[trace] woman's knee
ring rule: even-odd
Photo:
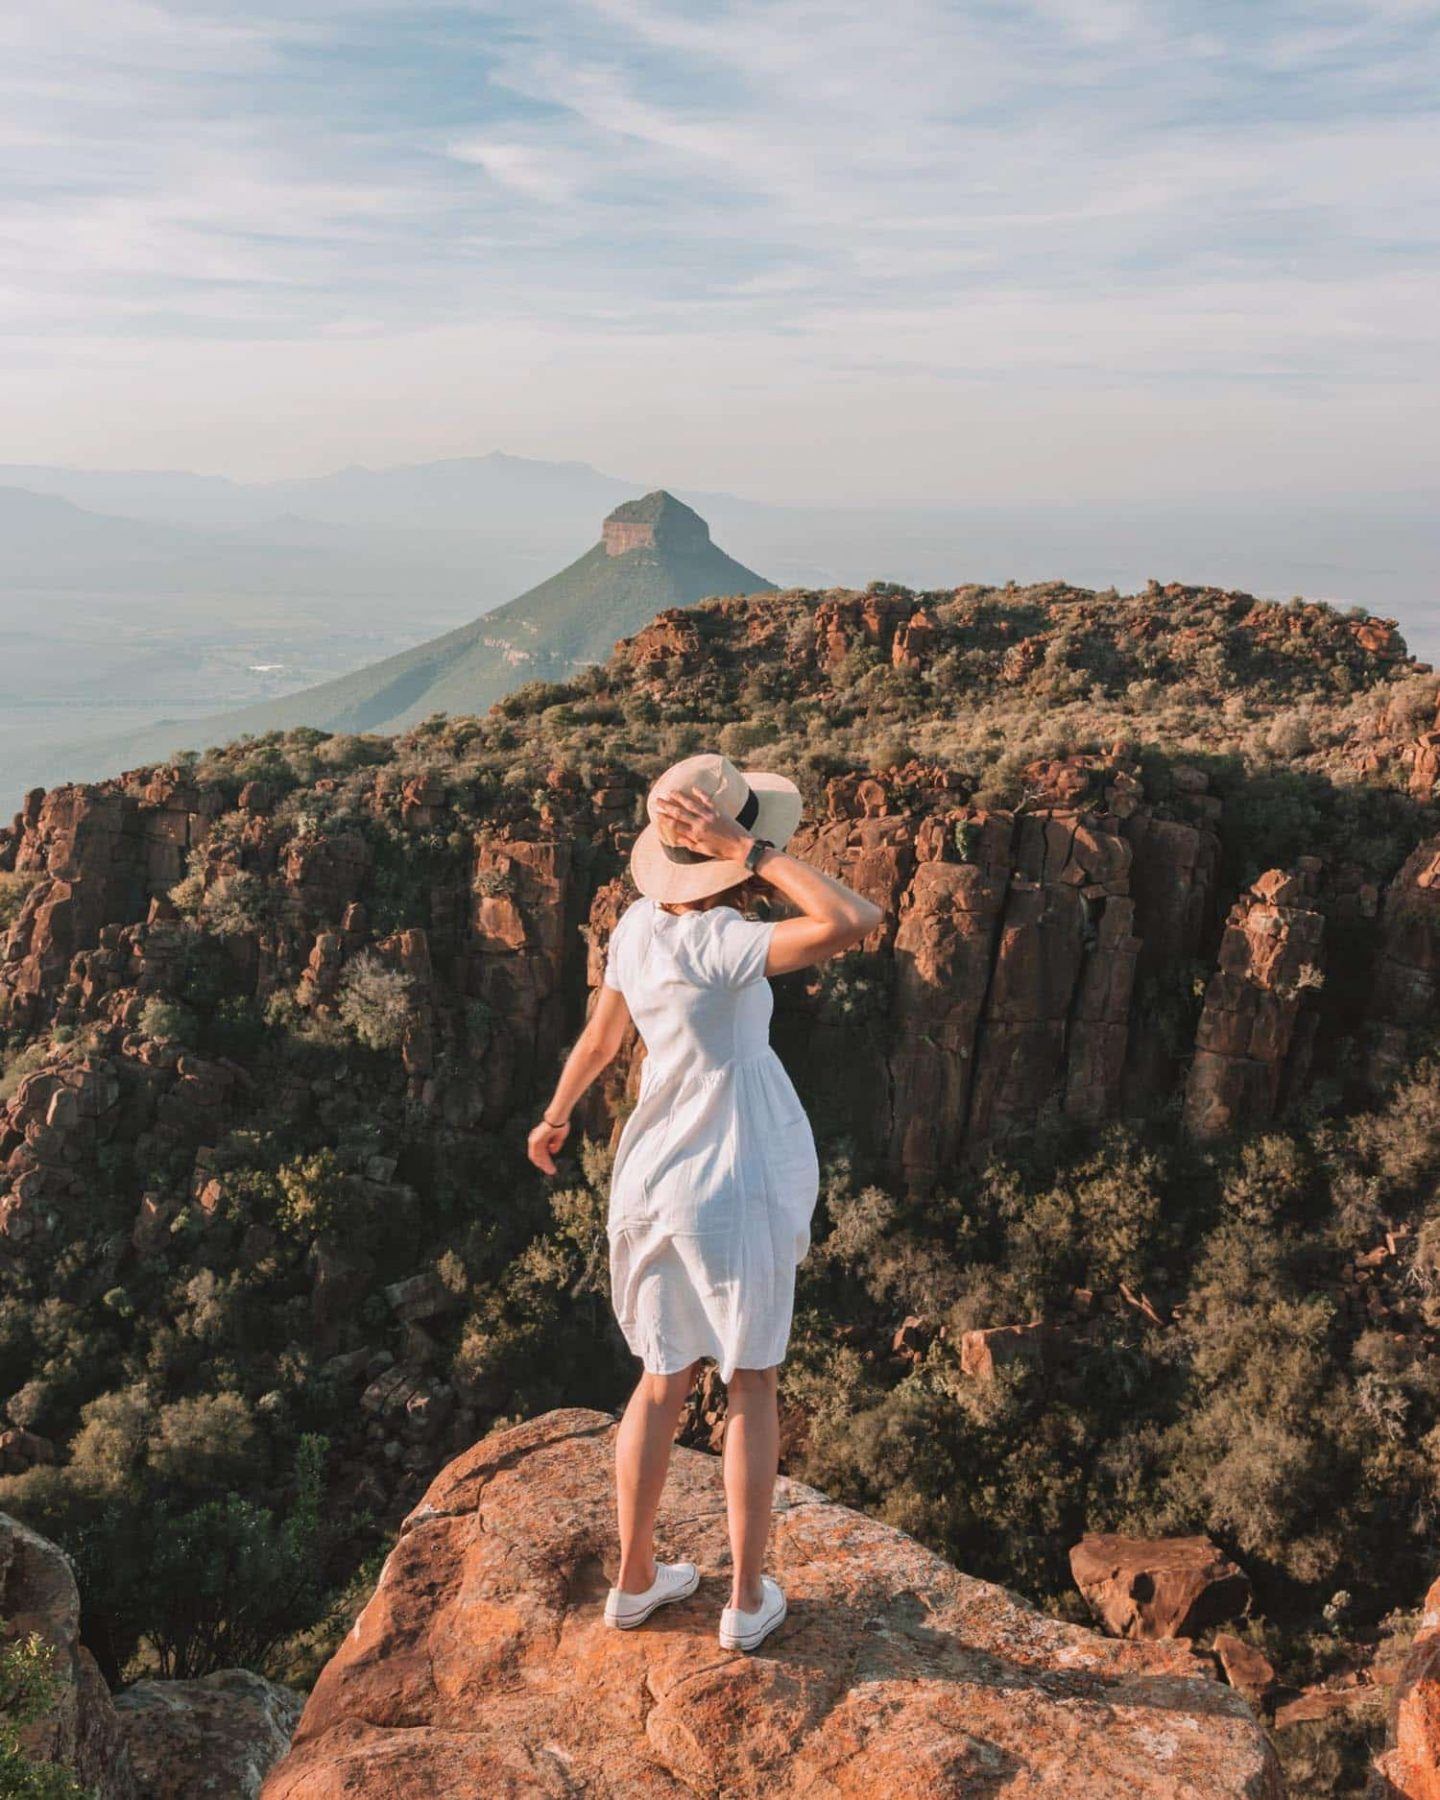
[[[776,1395],[778,1383],[778,1368],[773,1366],[765,1369],[735,1369],[727,1385],[729,1395],[733,1398],[758,1398]]]
[[[661,1407],[682,1405],[695,1381],[700,1365],[698,1361],[687,1369],[673,1374],[654,1374],[647,1371],[641,1378],[641,1388],[648,1403],[653,1406]]]

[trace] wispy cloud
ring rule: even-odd
[[[943,421],[912,445],[917,370],[945,394],[978,384],[949,427],[952,442],[1007,403],[1040,419],[1059,389],[1109,395],[1096,416],[1148,415],[1163,442],[1167,406],[1288,421],[1324,391],[1356,472],[1383,481],[1397,460],[1364,396],[1435,385],[1440,6],[1425,0],[1021,0],[1000,7],[983,0],[718,0],[703,9],[669,0],[473,0],[301,0],[294,6],[59,0],[0,16],[0,376],[16,399],[4,454],[135,455],[144,441],[216,466],[262,461],[266,421],[306,406],[305,346],[329,368],[327,417],[273,452],[290,458],[417,449],[451,403],[469,405],[470,439],[620,462],[648,429],[655,444],[673,437],[676,396],[653,372],[688,364],[691,412],[720,422],[737,390],[826,430],[836,389],[848,389],[896,484],[931,478]],[[214,399],[207,459],[196,456],[195,381]],[[857,481],[858,451],[819,450],[835,482]],[[750,417],[738,417],[717,457],[741,457]],[[144,426],[117,416],[148,379]],[[228,347],[261,346],[238,383]],[[515,357],[532,357],[546,379],[512,381]],[[718,479],[695,445],[687,480]],[[550,377],[565,401],[535,418]]]
[[[460,162],[474,164],[499,185],[525,197],[558,204],[573,199],[580,184],[577,171],[570,160],[541,146],[511,141],[463,137],[449,145],[450,154]]]

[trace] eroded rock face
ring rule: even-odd
[[[256,1800],[267,1772],[287,1750],[303,1704],[301,1695],[247,1670],[223,1670],[194,1681],[140,1681],[116,1697],[116,1709],[144,1800]]]
[[[1085,755],[1034,763],[1025,771],[1028,811],[987,811],[963,804],[954,772],[917,762],[880,774],[839,776],[828,782],[823,812],[795,835],[795,852],[875,901],[886,916],[855,961],[812,980],[795,1070],[808,1096],[827,1102],[865,1150],[881,1154],[910,1191],[925,1191],[997,1141],[1026,1132],[1048,1112],[1098,1124],[1181,1079],[1178,1055],[1141,982],[1182,982],[1212,945],[1220,852],[1218,806],[1200,769],[1176,769],[1172,807],[1190,818],[1157,818],[1133,766],[1114,756]],[[1325,914],[1319,901],[1320,864],[1305,858],[1297,872],[1270,871],[1231,910],[1203,1007],[1187,1086],[1187,1120],[1195,1136],[1210,1137],[1273,1118],[1305,1080],[1324,969]],[[816,631],[846,628],[848,642],[887,644],[895,606],[887,595],[818,610]],[[590,920],[592,987],[600,981],[605,943],[627,899],[623,884],[610,883],[597,894]]]
[[[836,1120],[893,1184],[920,1193],[953,1178],[965,1162],[1055,1116],[1096,1124],[1163,1097],[1188,1079],[1187,1119],[1202,1138],[1272,1118],[1305,1080],[1325,924],[1350,907],[1352,942],[1367,943],[1380,896],[1370,887],[1337,898],[1339,871],[1282,876],[1239,901],[1223,934],[1187,1075],[1195,976],[1216,954],[1221,805],[1200,768],[1173,768],[1163,803],[1146,798],[1138,766],[1119,743],[1108,752],[1038,760],[1022,772],[1026,801],[1018,812],[975,807],[963,773],[920,761],[835,776],[797,835],[796,850],[874,899],[886,917],[859,954],[785,987],[776,1038],[820,1127]],[[0,1233],[13,1242],[52,1230],[111,1134],[129,1140],[137,1107],[167,1144],[223,1138],[228,1108],[222,1077],[170,1077],[164,1048],[142,1041],[147,1003],[174,997],[195,933],[167,896],[187,868],[198,885],[203,936],[216,931],[246,997],[263,1006],[278,995],[322,1016],[338,1016],[356,958],[378,959],[405,977],[410,1007],[401,1045],[410,1102],[447,1130],[491,1132],[534,1103],[583,1013],[586,956],[578,928],[589,914],[592,986],[611,926],[631,895],[619,872],[640,820],[640,775],[619,766],[580,772],[556,765],[534,807],[506,799],[413,898],[424,923],[376,934],[387,877],[365,835],[348,825],[316,834],[271,811],[273,796],[251,781],[233,802],[168,770],[33,797],[0,839],[0,863],[33,879],[0,959],[0,1020],[23,1029],[103,1027],[89,1072],[47,1070],[0,1131]],[[1397,1062],[1440,993],[1440,918],[1431,889],[1440,845],[1412,857],[1386,904],[1371,1040],[1376,1071]],[[957,646],[955,621],[909,594],[825,596],[800,632],[754,650],[818,670],[859,650],[906,664]],[[731,604],[660,614],[621,655],[634,679],[673,682],[678,665],[712,656],[714,632],[780,630],[765,609]],[[380,767],[357,802],[398,831],[439,832],[451,798],[441,778]],[[607,1136],[633,1083],[636,1059],[628,1054],[585,1105],[585,1129]],[[117,1072],[124,1089],[117,1105],[105,1096]]]
[[[1201,1675],[1184,1648],[1114,1642],[1046,1618],[1001,1589],[962,1575],[903,1535],[782,1480],[771,1561],[790,1598],[790,1620],[758,1656],[722,1653],[714,1636],[726,1581],[723,1501],[715,1459],[678,1449],[660,1520],[660,1553],[698,1559],[704,1575],[698,1596],[632,1633],[606,1631],[600,1613],[615,1554],[611,1489],[614,1422],[603,1414],[569,1410],[490,1436],[443,1472],[410,1518],[356,1627],[311,1694],[290,1754],[267,1779],[264,1800],[410,1800],[577,1793],[621,1799],[803,1795],[888,1800],[895,1795],[1151,1796],[1155,1800],[1280,1800],[1279,1774],[1263,1733],[1238,1695]]]
[[[1381,944],[1376,961],[1371,1011],[1372,1023],[1368,1074],[1375,1085],[1382,1085],[1397,1073],[1411,1054],[1413,1034],[1432,1020],[1440,993],[1440,839],[1430,839],[1412,853],[1385,894],[1380,919]]]
[[[1376,1762],[1384,1800],[1440,1800],[1440,1581],[1435,1582],[1426,1597],[1420,1624],[1394,1697],[1388,1748]]]
[[[1189,1638],[1214,1625],[1239,1617],[1249,1606],[1251,1591],[1248,1576],[1205,1536],[1149,1540],[1096,1533],[1083,1539],[1070,1553],[1071,1573],[1095,1616],[1105,1629],[1119,1637],[1144,1640]]]
[[[1324,916],[1310,904],[1312,883],[1303,875],[1271,869],[1231,909],[1220,948],[1218,967],[1207,988],[1185,1095],[1185,1125],[1192,1136],[1205,1140],[1271,1119],[1304,1074],[1316,1016],[1305,1000],[1324,984]]]
[[[569,1010],[561,979],[570,958],[579,959],[579,911],[573,873],[573,846],[566,836],[528,837],[510,833],[483,833],[475,843],[472,883],[472,916],[465,992],[481,1003],[490,1027],[480,1078],[485,1122],[498,1125],[553,1066],[564,1035]]]
[[[5,1514],[0,1514],[0,1617],[8,1637],[25,1638],[34,1632],[52,1648],[57,1699],[50,1713],[26,1729],[21,1740],[30,1758],[67,1767],[100,1800],[142,1800],[108,1688],[91,1654],[79,1641],[79,1594],[70,1564],[59,1548]]]
[[[6,860],[16,871],[37,876],[0,955],[0,1017],[24,1025],[64,979],[74,955],[97,944],[104,928],[141,920],[153,895],[162,894],[179,881],[191,849],[203,842],[221,802],[214,792],[203,792],[166,771],[156,771],[143,789],[71,786],[31,795],[19,818],[14,844]]]

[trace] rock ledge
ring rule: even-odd
[[[678,1449],[659,1528],[661,1554],[696,1558],[705,1574],[697,1597],[632,1634],[606,1631],[599,1613],[615,1554],[610,1483],[614,1420],[572,1409],[494,1434],[448,1466],[406,1522],[370,1602],[312,1693],[290,1754],[267,1779],[263,1800],[412,1800],[584,1795],[603,1800],[687,1800],[789,1795],[861,1800],[882,1796],[1131,1796],[1135,1800],[1281,1800],[1280,1775],[1264,1734],[1238,1694],[1197,1673],[1185,1646],[1112,1641],[1045,1617],[1005,1590],[963,1575],[910,1539],[791,1481],[781,1481],[771,1563],[790,1593],[790,1620],[757,1657],[724,1653],[714,1637],[727,1563],[718,1463]]]

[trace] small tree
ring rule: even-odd
[[[188,1044],[192,1042],[196,1031],[196,1019],[186,1007],[155,994],[146,1001],[140,1015],[140,1027],[145,1036],[161,1041]]]
[[[373,955],[365,954],[355,958],[347,967],[341,982],[338,1016],[346,1027],[363,1045],[376,1050],[394,1049],[402,1042],[411,1016],[411,983],[404,974],[388,966]]]
[[[0,940],[5,937],[14,921],[18,917],[27,895],[38,879],[36,875],[28,873],[0,873]]]
[[[124,1661],[144,1639],[153,1652],[161,1678],[194,1679],[225,1667],[262,1668],[282,1641],[314,1624],[324,1611],[327,1544],[321,1510],[326,1439],[306,1435],[297,1449],[294,1498],[283,1516],[234,1494],[183,1510],[161,1497],[145,1508],[113,1503],[80,1536],[75,1556],[88,1606],[105,1621]]]

